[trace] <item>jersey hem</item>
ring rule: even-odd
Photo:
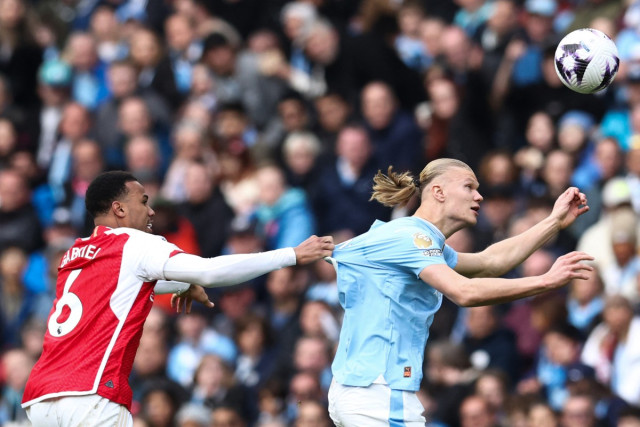
[[[47,394],[23,403],[21,405],[22,408],[26,408],[34,404],[50,399],[58,397],[81,396],[95,394],[97,394],[97,390],[91,390],[89,391],[69,391],[53,393]]]

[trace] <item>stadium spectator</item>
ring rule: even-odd
[[[37,71],[42,61],[42,51],[35,41],[36,36],[34,22],[30,17],[32,13],[28,4],[22,0],[3,0],[0,6],[0,26],[2,30],[0,36],[0,43],[4,48],[0,61],[0,74],[6,76],[13,93],[14,99],[18,100],[23,107],[31,107],[37,103],[36,92]]]
[[[420,145],[422,135],[420,130],[415,123],[412,116],[400,109],[396,96],[389,85],[379,81],[367,84],[362,90],[361,107],[367,131],[373,147],[373,156],[379,169],[390,164],[400,170],[415,170],[421,162]]]
[[[471,307],[466,310],[466,334],[463,339],[463,343],[472,363],[477,370],[481,371],[487,368],[499,369],[507,374],[511,381],[518,379],[520,364],[518,358],[515,335],[508,329],[500,326],[501,320],[496,308],[492,306],[484,306],[482,307]]]
[[[265,318],[250,313],[238,319],[235,323],[235,328],[233,338],[239,353],[237,358],[236,364],[235,375],[239,382],[249,388],[253,392],[251,397],[257,402],[257,395],[256,391],[263,385],[273,369],[275,360],[270,327]]]
[[[201,309],[195,309],[191,316],[182,316],[177,320],[178,341],[170,350],[167,362],[167,373],[170,378],[185,387],[189,387],[194,380],[194,373],[199,365],[198,361],[206,354],[212,354],[218,356],[227,364],[232,364],[236,357],[237,349],[230,337],[226,337],[207,325],[206,313]]]
[[[469,357],[463,346],[444,340],[439,340],[431,343],[426,352],[427,357],[425,361],[426,390],[433,402],[433,406],[430,412],[426,414],[430,422],[441,423],[448,425],[460,425],[460,415],[458,410],[464,398],[472,394],[473,388],[473,381],[477,375],[470,362]]]
[[[179,211],[193,226],[198,231],[196,235],[200,253],[204,256],[216,256],[221,254],[230,231],[230,223],[233,217],[233,213],[224,200],[218,188],[214,186],[213,179],[210,172],[204,164],[195,162],[188,165],[185,172],[185,184],[186,201],[179,205]]]
[[[0,361],[0,365],[2,368],[3,385],[0,396],[0,422],[4,425],[20,425],[28,422],[27,416],[24,409],[20,405],[24,389],[29,373],[33,366],[34,362],[31,356],[25,351],[19,348],[4,352]]]
[[[298,415],[294,423],[294,427],[330,427],[330,420],[327,414],[326,406],[317,401],[311,400],[307,400],[300,403],[298,410]]]
[[[320,142],[316,136],[309,132],[292,132],[286,138],[282,146],[284,163],[283,167],[285,172],[288,184],[293,187],[301,188],[308,193],[312,190],[318,175],[317,167],[322,147]]]
[[[495,416],[488,403],[480,396],[472,395],[465,398],[460,405],[460,423],[461,427],[496,427]]]
[[[117,150],[122,148],[118,128],[118,111],[121,103],[126,99],[133,96],[141,97],[149,109],[151,120],[156,123],[166,124],[170,123],[170,112],[166,101],[151,88],[143,88],[137,85],[137,71],[134,63],[127,60],[119,60],[111,63],[107,71],[107,80],[110,93],[110,97],[99,106],[96,112],[96,136],[107,156],[108,165],[114,167],[122,165],[121,153]]]
[[[144,90],[150,88],[161,96],[173,112],[182,101],[183,97],[178,90],[176,84],[175,75],[170,62],[164,51],[162,44],[157,34],[152,29],[141,27],[133,31],[130,37],[130,58],[136,67],[138,72],[138,86]]]
[[[528,414],[528,420],[529,424],[542,427],[559,427],[559,421],[557,417],[556,412],[548,405],[543,402],[534,403],[529,409]]]
[[[76,32],[71,34],[67,40],[63,55],[71,66],[73,70],[71,88],[73,100],[82,105],[90,111],[94,111],[108,96],[108,92],[106,72],[106,65],[100,61],[98,54],[96,41],[92,34],[83,32]]]
[[[638,221],[637,214],[631,209],[619,209],[611,214],[612,227],[608,242],[611,246],[615,262],[602,266],[601,274],[603,281],[606,295],[622,294],[634,304],[640,302],[637,277],[640,272],[640,258],[637,253],[638,241],[637,237]]]
[[[612,391],[631,405],[637,406],[640,401],[640,396],[637,364],[636,347],[629,344],[638,338],[640,321],[634,314],[632,306],[628,299],[620,295],[614,295],[607,298],[603,313],[603,322],[594,329],[589,336],[583,348],[581,358],[582,362],[594,368],[599,381],[611,387]]]
[[[597,420],[595,414],[595,403],[592,397],[586,393],[582,395],[569,396],[564,405],[560,417],[562,427],[595,427],[597,424]]]
[[[221,406],[213,410],[211,417],[210,427],[246,427],[247,421],[241,414],[238,410],[232,407],[228,406]]]
[[[150,185],[147,184],[155,183],[159,187],[161,180],[162,174],[160,149],[157,141],[150,136],[140,135],[132,138],[127,141],[124,149],[124,155],[126,170],[128,170],[146,184],[145,189]],[[152,199],[156,198],[151,196]]]
[[[319,231],[327,233],[345,233],[349,235],[356,235],[365,232],[376,219],[383,221],[390,220],[391,210],[385,207],[370,201],[370,187],[372,179],[379,168],[378,160],[374,156],[374,147],[365,128],[354,125],[345,126],[339,133],[336,145],[336,157],[328,160],[320,166],[319,175],[314,186],[311,190],[313,206],[317,219]]]
[[[209,175],[214,172],[217,159],[211,148],[207,142],[205,130],[195,122],[183,121],[176,125],[174,131],[172,141],[174,153],[163,180],[164,184],[160,192],[164,198],[176,203],[184,202],[187,198],[185,181],[187,172],[190,166],[195,162],[201,162],[207,167]],[[211,180],[215,177],[211,175]]]
[[[510,384],[509,379],[505,373],[498,369],[487,369],[480,373],[475,383],[474,393],[484,399],[490,407],[490,411],[494,414],[498,424],[507,424],[506,413],[506,403],[509,396]]]
[[[311,234],[315,227],[313,214],[309,207],[306,194],[300,189],[288,188],[283,171],[276,166],[268,165],[258,169],[256,178],[259,186],[259,204],[254,212],[258,222],[258,232],[265,240],[267,249],[274,249],[288,246],[291,242],[297,242],[304,238],[303,236]]]
[[[567,299],[567,319],[569,323],[580,330],[586,337],[601,319],[601,314],[604,307],[604,287],[597,267],[589,276],[587,280],[572,280],[570,284],[570,290]]]
[[[610,242],[613,228],[612,215],[616,211],[621,210],[630,209],[632,202],[630,188],[623,178],[614,178],[605,184],[602,190],[602,204],[603,208],[597,222],[588,228],[580,237],[577,244],[578,249],[588,252],[594,256],[594,264],[598,267],[600,271],[615,263],[615,257],[613,251],[613,246],[601,244],[603,242]]]
[[[332,155],[335,151],[335,143],[338,134],[348,122],[353,113],[353,108],[342,95],[336,92],[329,92],[316,98],[314,104],[317,115],[317,127],[316,132],[322,144],[322,153],[325,155]]]
[[[0,203],[0,251],[12,246],[17,246],[29,253],[41,248],[43,244],[42,230],[39,219],[30,200],[30,192],[26,180],[16,171],[10,169],[0,170]]]

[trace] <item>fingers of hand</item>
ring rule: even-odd
[[[579,198],[581,205],[586,205],[587,203],[587,198],[585,194],[583,193],[579,193]]]
[[[335,245],[333,243],[329,242],[324,242],[322,246],[322,249],[326,250],[330,250],[332,251],[335,247]]]
[[[584,252],[580,251],[573,251],[561,257],[572,263],[582,261],[590,261],[594,260],[594,257]]]

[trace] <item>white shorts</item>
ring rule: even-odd
[[[411,427],[425,427],[426,420],[423,416],[424,408],[414,392],[398,390],[392,390],[388,385],[374,383],[367,387],[354,387],[341,385],[333,380],[328,393],[329,403],[329,414],[337,427],[376,427],[381,426],[398,427],[402,426]]]
[[[34,426],[43,427],[73,427],[82,425],[88,427],[133,427],[133,421],[132,416],[125,406],[113,402],[96,394],[81,396],[68,396],[48,399],[34,404],[26,408],[27,415]]]

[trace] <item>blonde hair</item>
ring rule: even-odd
[[[387,174],[382,173],[380,169],[373,179],[374,180],[373,191],[370,200],[375,200],[387,207],[403,206],[407,204],[414,195],[436,178],[452,168],[460,168],[468,170],[472,172],[472,169],[465,163],[459,160],[448,158],[441,158],[429,162],[420,173],[419,178],[417,182],[410,172],[404,172],[400,173],[392,171],[393,166],[389,166]]]

